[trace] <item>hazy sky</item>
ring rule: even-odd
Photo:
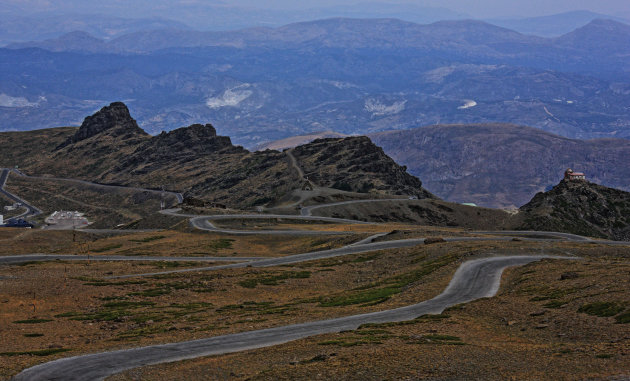
[[[146,9],[168,8],[178,4],[183,6],[190,5],[197,6],[202,4],[206,5],[240,6],[250,8],[289,9],[302,9],[355,4],[365,2],[373,2],[398,4],[405,3],[419,6],[442,7],[468,14],[476,18],[510,17],[521,16],[537,16],[576,10],[589,10],[595,12],[630,18],[630,0],[392,0],[252,0],[105,0],[0,0],[6,6],[15,6],[23,9],[27,12],[36,10],[45,11],[70,12],[74,9],[80,9],[82,13],[91,8],[96,10],[103,9],[125,8]],[[165,13],[162,17],[169,17]]]
[[[616,15],[623,14],[630,15],[630,0],[419,0],[372,1],[342,0],[268,0],[263,3],[268,7],[279,8],[292,8],[330,6],[345,4],[356,4],[361,2],[404,3],[422,6],[443,7],[466,13],[478,18],[493,17],[534,16],[553,14],[574,10],[589,10],[595,12]],[[261,0],[234,0],[225,3],[257,7],[261,7]]]

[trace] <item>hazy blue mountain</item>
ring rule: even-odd
[[[392,19],[327,19],[316,21],[291,24],[277,28],[254,28],[223,32],[203,32],[191,30],[167,29],[133,32],[108,41],[95,41],[87,36],[74,33],[50,40],[8,45],[12,48],[37,47],[53,51],[118,52],[143,53],[175,48],[232,47],[243,49],[292,49],[298,51],[315,51],[322,48],[366,49],[398,50],[395,54],[405,50],[457,63],[500,64],[586,74],[613,81],[624,81],[628,78],[630,62],[630,26],[610,20],[596,20],[573,32],[557,38],[546,38],[524,35],[514,31],[479,21],[468,20],[444,21],[423,25]]]
[[[410,173],[423,179],[424,186],[433,193],[447,200],[457,202],[472,202],[482,206],[517,208],[528,202],[535,193],[548,190],[561,180],[565,169],[570,168],[586,173],[588,181],[630,191],[630,168],[626,164],[630,155],[630,140],[620,139],[573,140],[529,127],[507,124],[477,124],[473,125],[447,125],[429,126],[401,131],[388,131],[370,135],[371,139],[400,164],[407,166]]]
[[[132,19],[96,14],[73,14],[55,15],[41,14],[29,16],[8,11],[4,13],[0,12],[0,44],[4,45],[14,42],[22,42],[57,38],[61,35],[76,31],[82,31],[100,38],[110,38],[137,31],[169,28],[188,29],[187,25],[176,21],[157,18],[146,18]]]
[[[555,43],[561,46],[573,49],[590,50],[593,54],[610,56],[611,55],[625,55],[630,48],[624,49],[623,46],[630,47],[630,25],[610,20],[596,19],[588,24],[562,36],[555,39]]]
[[[536,127],[571,138],[630,137],[630,52],[625,25],[610,21],[596,21],[564,37],[550,39],[526,35],[478,21],[453,21],[422,25],[390,19],[372,20],[334,19],[294,24],[279,28],[259,28],[228,32],[160,31],[131,33],[108,41],[96,39],[84,33],[75,33],[34,45],[58,52],[35,49],[0,49],[0,130],[32,129],[80,123],[82,117],[115,100],[125,100],[143,128],[152,134],[197,122],[212,122],[222,134],[232,136],[235,142],[250,147],[270,140],[317,131],[330,130],[351,134],[410,128],[437,123],[475,123],[506,122]],[[614,29],[615,38],[610,38],[605,30]],[[579,44],[580,37],[589,44]]]
[[[252,7],[237,6],[224,1],[197,1],[179,2],[155,0],[151,1],[141,1],[135,0],[133,6],[126,2],[102,2],[98,3],[82,1],[66,0],[49,4],[38,4],[39,13],[24,3],[12,6],[0,4],[0,15],[5,14],[19,17],[16,23],[10,19],[2,20],[14,26],[10,29],[16,31],[15,27],[23,27],[21,31],[29,36],[22,38],[14,32],[11,39],[7,39],[0,31],[0,40],[19,42],[52,38],[74,30],[83,30],[100,37],[107,37],[108,33],[102,34],[96,29],[89,30],[78,25],[89,19],[95,20],[99,17],[111,20],[118,19],[117,15],[125,15],[130,19],[176,20],[199,30],[210,31],[220,31],[256,27],[276,27],[292,23],[318,19],[340,17],[367,18],[399,18],[409,21],[421,23],[429,23],[443,20],[462,19],[468,16],[445,8],[427,7],[411,4],[394,4],[383,2],[367,2],[351,5],[323,6],[269,7],[265,4]],[[50,26],[51,33],[47,33],[45,28],[37,28],[38,36],[19,20],[36,20],[40,23]],[[61,29],[54,23],[60,21],[64,24],[75,23],[75,29]],[[55,15],[62,15],[72,20],[66,21]],[[136,30],[158,29],[154,26],[150,28],[141,28]],[[161,27],[174,28],[175,24]],[[70,16],[74,14],[83,14],[84,16]]]
[[[549,37],[555,37],[569,33],[597,19],[608,19],[628,24],[630,21],[622,18],[582,10],[568,12],[546,16],[535,17],[515,19],[494,19],[486,20],[490,23],[517,31],[521,33]]]

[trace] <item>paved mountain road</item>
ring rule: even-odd
[[[409,306],[383,311],[221,336],[192,341],[151,346],[71,357],[42,364],[25,370],[16,376],[14,380],[101,380],[108,376],[125,370],[148,365],[240,351],[276,345],[311,336],[354,329],[364,323],[378,323],[410,320],[422,315],[439,313],[449,306],[495,295],[499,287],[501,275],[505,268],[530,263],[544,258],[577,259],[573,257],[559,257],[526,255],[484,258],[465,262],[459,268],[445,291],[433,299]],[[272,258],[238,258],[249,262],[145,274],[136,274],[109,278],[145,276],[194,271],[206,271],[232,268],[277,266],[345,255],[397,248],[411,247],[424,243],[424,238],[392,241],[372,242],[384,233],[379,233],[350,245],[336,249]],[[227,219],[248,219],[275,218],[348,223],[367,223],[353,220],[311,216],[312,209],[364,202],[378,202],[394,200],[357,200],[304,208],[301,216],[281,215],[234,215],[212,216],[180,215],[177,210],[163,211],[167,214],[189,218],[192,226],[202,230],[230,234],[277,234],[302,235],[306,232],[283,230],[242,231],[217,228],[211,221]],[[607,241],[593,241],[587,238],[563,233],[537,232],[479,232],[484,235],[504,235],[499,237],[461,237],[445,238],[447,242],[498,240],[511,240],[513,236],[521,236],[523,240],[541,241],[564,240],[583,243],[598,242],[607,243]],[[138,260],[132,257],[109,256],[115,260]],[[307,234],[331,234],[331,232],[311,232]],[[236,258],[225,258],[225,260],[239,260]],[[187,260],[180,257],[171,260]],[[49,256],[40,260],[49,260]]]
[[[300,212],[302,216],[312,216],[312,212],[318,209],[355,204],[366,203],[371,203],[390,202],[394,201],[397,202],[412,201],[416,201],[416,199],[412,200],[408,198],[393,198],[389,199],[381,199],[359,200],[355,200],[339,202],[327,204],[308,206],[302,208]]]
[[[27,209],[24,213],[12,218],[23,218],[40,215],[42,211],[35,207],[31,205],[27,202],[17,196],[10,193],[4,189],[9,175],[11,171],[10,169],[2,169],[2,172],[0,174],[0,193],[4,194],[7,197],[15,202],[20,203]]]
[[[205,267],[172,270],[160,272],[141,274],[134,274],[118,276],[112,276],[108,278],[115,279],[163,275],[178,273],[206,271],[213,271],[234,268],[243,268],[247,267],[258,268],[288,265],[304,262],[349,255],[358,254],[382,250],[413,247],[424,243],[424,238],[413,239],[377,242],[361,244],[353,244],[339,248],[286,256],[269,258],[247,262]],[[473,241],[508,241],[512,239],[508,237],[455,237],[444,239],[448,242]]]
[[[165,191],[160,190],[118,185],[110,185],[97,183],[84,180],[65,178],[46,177],[34,176],[27,175],[22,172],[18,170],[12,169],[12,171],[20,176],[32,179],[42,180],[49,181],[55,181],[68,182],[91,186],[98,187],[104,189],[117,189],[130,190],[142,192],[147,192],[155,194],[166,194],[176,198],[178,204],[182,203],[184,198],[182,194],[177,192]]]
[[[25,255],[0,256],[0,265],[10,265],[21,264],[30,262],[61,261],[92,261],[96,262],[103,261],[123,261],[158,262],[229,262],[254,261],[264,259],[264,257],[171,257],[149,256],[127,256],[105,255],[74,255],[52,254],[29,254]]]
[[[133,368],[206,356],[230,353],[276,345],[312,336],[355,329],[363,324],[393,322],[410,320],[425,314],[438,314],[450,306],[492,296],[498,291],[502,272],[507,267],[523,265],[546,258],[565,258],[559,257],[525,256],[511,256],[479,259],[466,262],[459,267],[445,291],[433,299],[412,305],[395,309],[331,319],[214,337],[198,340],[92,354],[66,358],[38,365],[23,371],[13,379],[16,381],[65,380],[102,380],[111,375]]]

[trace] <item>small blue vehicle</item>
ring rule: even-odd
[[[33,224],[23,219],[10,219],[6,221],[6,223],[2,226],[4,227],[19,228],[33,228],[34,226]]]

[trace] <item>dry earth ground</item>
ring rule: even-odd
[[[499,297],[479,301],[448,312],[449,317],[420,319],[412,324],[367,328],[354,332],[317,337],[266,349],[144,368],[120,374],[113,379],[211,379],[226,378],[284,379],[337,378],[359,379],[488,377],[541,378],[546,374],[562,379],[630,373],[630,325],[622,324],[630,307],[629,286],[630,252],[628,248],[555,242],[494,242],[443,243],[354,255],[273,268],[248,268],[120,280],[105,280],[105,276],[154,271],[159,268],[188,267],[193,263],[54,262],[0,267],[0,378],[6,379],[28,366],[71,355],[193,339],[393,308],[429,299],[442,291],[460,263],[471,258],[494,255],[539,253],[582,256],[587,259],[573,262],[550,260],[507,271]],[[79,242],[72,242],[72,232],[52,232],[0,229],[0,239],[21,242],[17,245],[5,245],[5,250],[63,247],[70,253],[83,253],[89,242],[90,253],[99,254],[136,255],[277,256],[348,244],[359,237],[231,237],[214,234],[166,231],[104,237],[78,233]],[[616,313],[609,317],[592,316],[585,312],[603,314]]]

